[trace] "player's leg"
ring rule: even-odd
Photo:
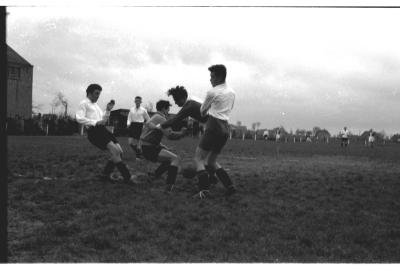
[[[112,134],[103,126],[96,126],[94,127],[90,127],[87,132],[88,132],[88,139],[93,145],[102,150],[107,150],[107,144],[112,141]],[[111,159],[107,162],[105,167],[100,175],[100,180],[103,181],[111,181],[111,180],[110,176],[115,167],[115,162]]]
[[[133,137],[132,139],[131,135],[129,135],[128,140],[128,144],[132,149],[135,153],[135,149],[133,143]]]
[[[207,159],[208,154],[209,156],[209,151],[204,149],[200,146],[196,148],[194,160],[196,168],[196,175],[198,179],[198,187],[199,191],[196,195],[197,197],[197,195],[201,198],[205,198],[206,196],[205,192],[209,192],[210,185],[208,172],[206,171],[205,166]]]
[[[131,182],[132,175],[130,173],[125,163],[123,162],[121,157],[122,153],[122,149],[118,143],[113,141],[109,141],[107,145],[107,149],[108,149],[111,155],[111,159],[115,166],[120,172],[125,182]]]
[[[176,180],[179,164],[180,166],[180,157],[175,154],[165,149],[161,149],[158,155],[158,159],[157,160],[162,163],[158,169],[159,171],[164,170],[164,168],[160,169],[161,165],[168,165],[167,171],[166,190],[167,192],[171,192],[173,190]]]
[[[211,185],[214,185],[218,183],[218,179],[216,175],[215,176],[215,171],[216,171],[214,167],[215,166],[210,166],[207,161],[207,164],[205,166],[206,171],[208,172],[209,177],[209,181]],[[207,160],[208,162],[208,157]]]
[[[143,127],[143,123],[133,123],[132,126],[132,132],[131,134],[132,138],[132,142],[131,146],[135,153],[137,158],[141,158],[142,157],[142,153],[141,149],[139,145],[139,142]]]
[[[220,151],[215,152],[213,151],[208,155],[207,160],[208,158],[207,163],[210,167],[214,168],[216,175],[221,182],[227,190],[226,191],[226,196],[230,196],[236,192],[236,190],[230,177],[224,168],[218,163],[217,164],[217,159],[220,152]]]

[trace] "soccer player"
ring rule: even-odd
[[[210,81],[213,88],[208,91],[204,103],[201,105],[200,112],[202,116],[208,115],[204,133],[196,150],[195,155],[195,161],[198,181],[199,191],[195,196],[201,198],[206,198],[210,185],[209,176],[205,168],[205,164],[215,170],[217,176],[226,188],[226,197],[234,194],[236,190],[228,174],[217,161],[217,158],[226,143],[229,136],[229,127],[228,120],[235,101],[235,91],[226,84],[226,67],[223,65],[214,65],[207,68],[210,72]]]
[[[186,118],[190,117],[202,123],[206,123],[208,116],[206,115],[202,116],[200,113],[200,108],[202,104],[200,102],[188,97],[187,90],[182,86],[176,86],[176,87],[169,89],[167,93],[168,96],[172,96],[176,105],[181,107],[180,111],[173,117],[161,124],[161,128],[165,129],[177,124]],[[215,170],[207,165],[206,164],[206,169],[209,175],[210,181],[212,184],[216,184],[218,180],[215,175]]]
[[[166,191],[171,192],[173,191],[180,162],[180,158],[175,154],[168,150],[165,146],[160,143],[164,135],[171,139],[178,139],[184,136],[186,128],[182,128],[180,132],[173,132],[171,128],[161,129],[160,124],[165,122],[171,105],[167,100],[159,100],[156,105],[157,112],[151,117],[149,121],[145,124],[143,132],[140,138],[142,145],[142,151],[145,159],[154,162],[159,162],[162,164],[155,170],[155,177],[159,177],[166,171],[168,171],[166,183]]]
[[[349,132],[346,126],[345,126],[343,130],[340,132],[341,138],[341,147],[347,147],[349,143]]]
[[[106,112],[104,113],[97,103],[102,90],[101,86],[97,84],[91,84],[87,87],[86,92],[87,98],[80,102],[78,109],[76,113],[76,118],[79,123],[86,126],[87,130],[88,140],[95,146],[102,150],[107,150],[111,153],[111,158],[106,165],[101,175],[101,180],[106,181],[111,181],[110,176],[114,169],[114,167],[117,167],[123,177],[125,182],[130,183],[134,182],[136,175],[131,175],[125,164],[122,160],[121,155],[123,153],[122,149],[114,135],[106,129],[105,125],[110,115],[110,112],[114,105],[113,101],[107,104]]]
[[[127,126],[129,130],[129,135],[128,142],[131,147],[135,153],[137,158],[141,158],[141,150],[139,145],[139,141],[142,131],[144,122],[148,121],[150,118],[146,109],[142,105],[141,107],[142,99],[139,95],[135,99],[135,106],[130,109],[127,119]]]
[[[280,142],[281,134],[280,133],[280,129],[278,128],[276,132],[276,136],[275,140],[278,144]]]
[[[368,143],[369,147],[373,148],[375,139],[374,134],[371,128],[368,139]]]
[[[190,117],[200,122],[205,123],[207,119],[207,116],[201,116],[200,111],[201,103],[193,99],[188,98],[188,94],[186,89],[182,86],[176,86],[176,87],[169,89],[167,93],[168,96],[172,96],[176,105],[182,108],[180,110],[176,115],[160,125],[164,129],[172,126],[189,117]]]

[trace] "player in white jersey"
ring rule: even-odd
[[[107,150],[111,153],[111,158],[106,165],[100,178],[105,181],[111,181],[110,175],[113,171],[115,166],[121,173],[125,182],[130,183],[134,182],[136,176],[131,175],[125,164],[122,160],[121,155],[123,153],[122,149],[114,135],[106,129],[105,125],[107,122],[110,115],[110,112],[114,105],[113,100],[107,104],[106,112],[104,113],[97,103],[97,101],[103,88],[97,84],[92,84],[87,87],[86,92],[87,98],[80,102],[76,115],[78,123],[85,125],[87,129],[88,140],[97,147],[102,150]]]
[[[130,109],[127,119],[127,125],[129,132],[128,142],[131,147],[135,153],[137,157],[141,157],[141,149],[139,143],[140,138],[143,128],[144,123],[148,121],[150,118],[146,109],[142,105],[141,107],[142,99],[139,95],[135,99],[135,106]]]
[[[369,134],[368,141],[368,146],[372,148],[373,148],[375,140],[374,134],[375,133],[371,130]]]
[[[349,143],[349,129],[348,131],[347,127],[343,127],[345,128],[340,132],[341,140],[341,147],[347,147]]]
[[[210,81],[213,88],[208,91],[204,102],[199,109],[202,116],[208,115],[204,133],[196,150],[194,159],[196,166],[199,190],[195,196],[202,198],[206,197],[210,187],[210,182],[209,175],[204,166],[207,165],[215,170],[216,175],[226,189],[226,196],[230,196],[236,192],[230,177],[217,161],[217,157],[221,152],[226,143],[229,136],[229,127],[228,120],[235,101],[235,91],[225,83],[226,75],[226,67],[223,65],[214,65],[208,68],[210,72]]]

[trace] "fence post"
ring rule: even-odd
[[[48,136],[49,128],[48,122],[46,125],[46,136]]]
[[[245,138],[245,134],[243,132],[242,137],[243,142]]]

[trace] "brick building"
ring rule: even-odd
[[[27,119],[32,117],[32,90],[33,70],[33,66],[9,46],[7,44],[7,117],[14,117],[19,116],[19,117]]]

